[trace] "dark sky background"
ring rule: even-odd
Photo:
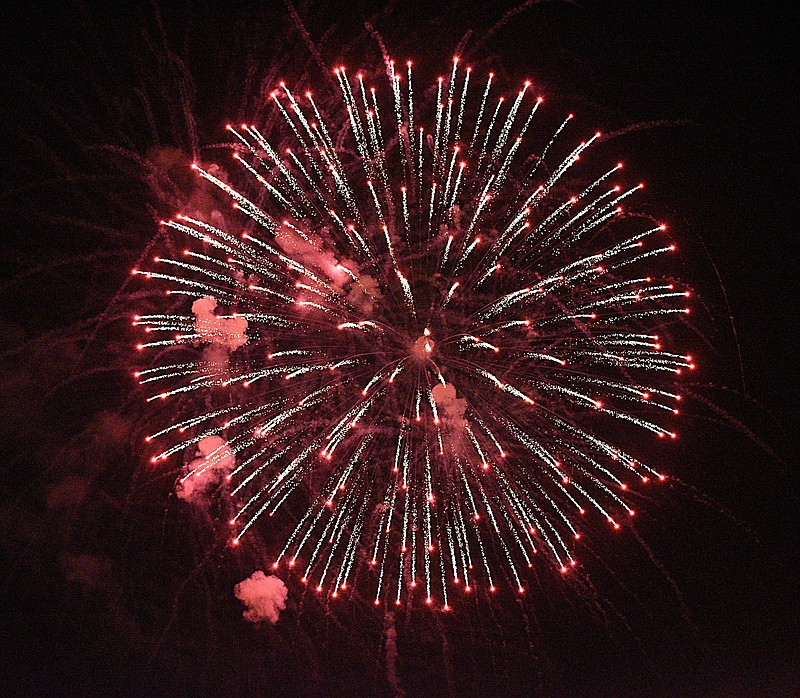
[[[5,695],[336,695],[771,696],[800,695],[798,621],[797,330],[797,29],[782,4],[733,10],[723,4],[554,2],[302,3],[130,3],[25,3],[3,13],[0,120],[0,265],[0,434],[0,652]],[[470,30],[463,54],[472,64],[504,74],[512,83],[530,77],[553,110],[577,113],[589,131],[629,131],[600,145],[596,151],[648,183],[642,206],[668,221],[681,250],[681,278],[696,289],[697,331],[688,341],[701,366],[687,387],[686,424],[679,442],[653,454],[673,476],[655,497],[641,500],[636,528],[584,551],[582,572],[566,584],[549,570],[538,571],[523,602],[504,592],[474,599],[447,616],[416,608],[389,617],[362,598],[327,607],[286,574],[290,604],[275,627],[255,628],[245,622],[231,588],[260,565],[257,546],[232,556],[213,516],[193,514],[169,496],[175,473],[158,474],[144,466],[149,414],[132,382],[129,270],[145,252],[160,219],[192,193],[185,167],[193,156],[213,160],[226,121],[262,116],[261,82],[326,82],[299,29],[301,22],[325,64],[371,65],[381,56],[366,20],[398,60],[413,58],[421,73],[434,77]]]

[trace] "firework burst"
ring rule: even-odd
[[[254,186],[232,187],[217,168],[194,164],[195,171],[230,197],[242,216],[245,233],[183,214],[163,223],[168,238],[188,245],[181,255],[156,258],[153,265],[133,272],[155,281],[184,303],[183,311],[135,316],[134,325],[148,333],[137,348],[154,354],[149,367],[135,374],[143,385],[156,388],[149,400],[172,400],[174,420],[146,439],[160,445],[151,460],[158,465],[177,455],[186,464],[181,486],[186,493],[215,482],[230,496],[233,545],[256,524],[285,510],[302,512],[273,565],[295,567],[304,581],[335,597],[352,586],[360,559],[374,568],[374,598],[398,604],[415,593],[448,609],[456,589],[468,593],[479,583],[494,592],[500,567],[522,594],[526,572],[540,551],[565,574],[576,563],[572,547],[599,513],[613,531],[635,512],[625,500],[628,487],[664,477],[616,442],[628,438],[646,451],[648,438],[671,437],[680,396],[673,383],[694,362],[661,340],[670,319],[684,315],[687,291],[652,271],[674,247],[658,222],[623,212],[622,203],[642,187],[616,185],[621,163],[602,169],[569,194],[576,164],[600,137],[597,133],[567,151],[561,148],[572,114],[539,144],[533,134],[542,103],[527,81],[510,101],[496,95],[492,73],[477,89],[471,71],[454,59],[449,75],[438,79],[428,98],[415,101],[412,66],[385,65],[390,89],[382,96],[363,75],[335,69],[342,99],[338,107],[321,108],[310,91],[298,97],[283,83],[271,96],[286,133],[270,142],[254,124],[231,127],[236,159]]]

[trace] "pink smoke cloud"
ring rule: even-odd
[[[201,440],[198,444],[196,458],[185,467],[185,476],[177,484],[176,493],[179,498],[188,502],[197,503],[208,491],[212,486],[218,484],[223,476],[235,468],[235,456],[225,440],[218,436],[212,435]]]
[[[196,318],[195,325],[195,333],[200,336],[201,341],[221,346],[229,351],[233,351],[247,343],[248,339],[246,332],[248,324],[247,319],[241,316],[221,316],[214,313],[217,306],[217,301],[211,295],[195,300],[192,306],[192,311]]]
[[[283,581],[274,575],[266,576],[263,571],[258,570],[249,577],[236,585],[234,589],[235,596],[247,607],[242,616],[248,621],[254,623],[267,622],[273,625],[278,621],[281,611],[285,610],[288,591]]]

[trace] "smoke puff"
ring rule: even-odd
[[[458,398],[456,389],[454,385],[449,383],[444,384],[438,383],[432,388],[431,393],[437,407],[442,413],[444,420],[449,422],[454,425],[459,425],[463,422],[467,404],[466,399]]]
[[[281,611],[285,610],[288,591],[283,581],[274,575],[266,576],[263,571],[258,570],[249,577],[236,585],[234,589],[235,596],[247,607],[242,616],[248,621],[254,623],[266,621],[273,625],[278,621]]]
[[[233,351],[247,343],[248,339],[246,332],[248,324],[247,319],[241,316],[228,317],[215,315],[214,311],[217,306],[217,301],[211,295],[195,300],[192,306],[192,311],[196,318],[195,325],[195,333],[199,335],[202,341],[223,347],[229,351]]]
[[[431,394],[437,407],[442,424],[442,437],[449,448],[456,452],[462,452],[464,447],[465,427],[466,423],[465,414],[468,400],[458,397],[455,386],[450,383],[438,383],[431,389]]]
[[[235,456],[225,440],[218,436],[214,435],[203,438],[199,443],[195,459],[185,467],[186,476],[178,484],[176,488],[176,495],[184,501],[195,502],[213,485],[218,484],[222,476],[235,468]]]
[[[318,236],[311,234],[301,235],[287,228],[280,228],[275,234],[275,242],[287,255],[301,262],[306,268],[315,268],[321,272],[320,276],[326,280],[334,288],[347,295],[348,301],[367,314],[372,312],[375,301],[381,298],[378,282],[368,275],[359,271],[359,265],[354,261],[340,258],[326,247],[325,242]],[[354,282],[353,277],[358,277],[358,283]]]

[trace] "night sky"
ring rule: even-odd
[[[80,3],[26,3],[3,13],[0,109],[0,264],[0,432],[0,601],[0,655],[5,695],[327,695],[800,696],[797,402],[797,153],[796,32],[783,4],[740,10],[666,3],[475,2],[377,3]],[[130,375],[137,367],[130,321],[136,290],[128,276],[156,234],[158,221],[192,196],[191,160],[221,157],[226,121],[257,120],[266,113],[261,86],[279,81],[330,85],[308,43],[324,64],[371,65],[379,61],[378,35],[397,60],[412,58],[422,74],[434,77],[466,35],[462,56],[478,68],[497,71],[516,83],[529,77],[555,113],[575,112],[588,129],[612,134],[596,151],[647,184],[640,206],[668,222],[681,251],[679,276],[695,290],[695,330],[686,340],[700,367],[688,382],[682,438],[652,453],[671,477],[657,492],[638,499],[636,528],[601,538],[583,552],[581,572],[568,582],[544,566],[534,574],[523,602],[508,591],[474,597],[446,615],[416,606],[390,615],[360,597],[327,605],[286,573],[289,603],[276,626],[255,627],[244,621],[232,587],[264,564],[257,545],[233,554],[219,520],[191,510],[171,495],[176,473],[152,470],[143,442],[151,416]]]

